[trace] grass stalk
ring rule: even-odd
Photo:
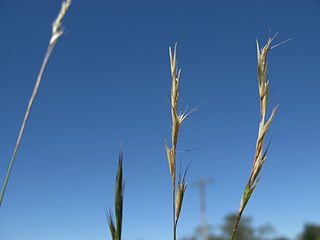
[[[267,55],[268,51],[278,46],[284,42],[271,47],[270,45],[273,40],[275,36],[273,38],[269,38],[265,46],[261,50],[259,47],[258,41],[256,42],[257,48],[258,74],[259,99],[260,103],[260,120],[257,140],[256,143],[256,148],[254,156],[252,169],[241,199],[240,205],[237,216],[230,239],[231,240],[235,240],[236,234],[241,218],[243,212],[253,192],[261,177],[260,172],[265,162],[267,156],[269,145],[264,150],[265,137],[271,123],[277,111],[278,107],[277,105],[273,110],[270,116],[266,121],[266,113],[268,101],[269,93],[269,82],[267,79],[268,66],[267,63]]]
[[[62,20],[71,4],[71,0],[67,0],[62,3],[61,9],[56,19],[53,23],[52,28],[52,34],[48,46],[46,53],[39,72],[32,94],[29,101],[21,127],[15,146],[13,152],[9,165],[3,185],[0,197],[0,207],[1,207],[6,190],[7,186],[12,170],[12,169],[21,141],[28,119],[33,103],[38,91],[41,82],[42,76],[54,47],[60,37],[63,33],[63,30],[61,26]]]
[[[122,168],[123,162],[123,152],[120,152],[119,157],[118,164],[118,168],[116,177],[115,192],[115,200],[114,204],[115,210],[115,224],[110,210],[107,216],[108,220],[108,223],[111,235],[113,240],[121,240],[122,228],[123,208],[124,185],[123,180],[123,166]]]
[[[171,108],[172,129],[171,134],[171,149],[165,140],[165,147],[167,155],[168,163],[171,176],[172,188],[172,204],[173,226],[173,239],[176,240],[177,236],[176,231],[181,209],[182,207],[183,197],[186,190],[187,185],[185,181],[185,174],[182,181],[179,180],[177,186],[176,177],[176,160],[177,146],[179,135],[180,127],[182,123],[192,112],[197,109],[194,109],[188,113],[182,112],[178,112],[179,85],[181,70],[177,68],[177,45],[175,44],[173,53],[171,47],[169,47],[170,66],[171,72],[171,102],[170,100]]]

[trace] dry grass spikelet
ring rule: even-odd
[[[180,171],[178,182],[176,198],[176,219],[175,217],[176,224],[177,224],[180,214],[182,206],[184,195],[187,188],[186,177],[187,172],[188,168],[184,171],[183,177],[180,175],[182,175]]]

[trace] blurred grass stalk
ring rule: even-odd
[[[278,105],[273,109],[271,115],[266,122],[266,111],[268,102],[269,88],[269,82],[267,79],[267,73],[268,69],[267,60],[267,55],[268,51],[278,46],[284,42],[271,47],[269,46],[276,36],[276,34],[273,38],[269,38],[265,46],[261,50],[259,47],[258,41],[256,41],[257,49],[258,73],[259,101],[260,99],[260,121],[257,140],[256,144],[256,148],[254,157],[253,164],[250,176],[243,193],[241,200],[240,205],[237,216],[230,239],[231,240],[235,240],[237,229],[243,212],[253,192],[261,177],[259,174],[261,169],[262,168],[267,156],[269,146],[264,150],[265,137],[271,123],[278,109]]]
[[[118,168],[116,177],[115,192],[115,200],[114,204],[115,210],[115,224],[114,222],[111,211],[109,209],[109,212],[107,216],[108,222],[109,227],[112,238],[112,240],[121,240],[122,226],[123,209],[123,205],[124,187],[122,170],[123,156],[123,152],[121,151],[119,155]]]
[[[173,222],[173,239],[176,240],[176,230],[182,206],[185,190],[186,192],[187,184],[185,180],[187,171],[186,169],[182,175],[180,168],[180,173],[178,181],[178,184],[176,184],[176,155],[177,151],[176,149],[178,141],[180,127],[182,123],[195,109],[186,114],[187,113],[178,112],[179,85],[181,70],[177,68],[177,44],[175,44],[173,54],[170,46],[169,50],[171,73],[172,80],[171,89],[171,102],[170,100],[171,108],[172,126],[171,139],[172,145],[170,149],[166,141],[165,142],[165,146],[172,183],[172,200]]]
[[[61,27],[62,20],[71,4],[71,0],[67,0],[62,3],[60,12],[55,20],[52,25],[52,34],[48,46],[43,62],[41,67],[30,99],[27,108],[21,128],[15,145],[11,159],[3,185],[0,197],[0,207],[1,207],[6,189],[8,182],[10,176],[17,152],[19,148],[21,141],[25,128],[33,103],[38,91],[42,77],[44,71],[46,66],[54,47],[58,40],[64,32],[62,26]]]

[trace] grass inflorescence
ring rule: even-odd
[[[278,46],[284,42],[278,44],[274,46],[270,46],[275,37],[269,38],[265,46],[261,50],[257,39],[256,44],[257,48],[258,76],[259,99],[260,105],[260,121],[258,131],[258,135],[256,143],[256,147],[251,172],[247,183],[243,192],[238,211],[237,216],[230,239],[230,240],[234,240],[236,236],[237,229],[241,219],[244,210],[250,198],[260,179],[261,179],[260,172],[264,164],[267,157],[269,146],[265,147],[265,136],[276,113],[278,108],[278,105],[273,109],[271,115],[266,119],[266,114],[268,102],[269,94],[269,82],[267,78],[268,67],[267,60],[267,55],[270,50]]]
[[[172,188],[172,198],[173,232],[173,239],[176,240],[176,231],[179,218],[182,206],[184,195],[187,188],[186,177],[187,170],[184,174],[182,178],[180,177],[177,184],[176,168],[177,162],[176,164],[177,147],[180,129],[183,122],[192,112],[196,111],[196,107],[188,113],[178,111],[179,90],[179,86],[181,73],[181,69],[177,69],[177,44],[175,44],[173,52],[170,46],[169,48],[170,65],[171,75],[171,99],[170,103],[171,107],[171,118],[172,122],[171,139],[171,149],[165,140],[165,147],[167,155],[168,163],[171,176]]]

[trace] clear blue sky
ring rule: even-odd
[[[188,176],[188,183],[203,177],[212,177],[216,181],[207,188],[208,219],[210,223],[218,227],[224,215],[238,209],[241,194],[250,172],[258,127],[259,114],[255,38],[263,44],[271,32],[281,31],[274,43],[290,38],[294,40],[271,51],[269,57],[270,107],[281,104],[268,136],[272,138],[271,151],[262,174],[262,178],[244,214],[254,217],[254,224],[273,223],[279,235],[294,236],[301,231],[305,222],[320,222],[319,161],[319,122],[320,114],[319,105],[320,5],[318,1],[235,1],[114,1],[74,1],[64,21],[65,33],[58,42],[45,72],[40,90],[34,105],[3,204],[0,210],[0,238],[4,240],[94,240],[110,239],[103,208],[113,205],[114,180],[120,141],[125,145],[124,171],[126,182],[123,235],[126,240],[150,239],[155,240],[171,239],[171,185],[163,141],[170,138],[170,107],[167,102],[170,92],[168,47],[178,41],[178,63],[182,70],[180,107],[202,105],[199,111],[186,120],[181,130],[179,149],[199,148],[194,151],[179,154],[178,159],[186,164],[192,161]],[[3,180],[22,120],[51,32],[51,24],[60,8],[61,0],[49,1],[38,0],[22,1],[0,0],[0,7],[0,106],[1,110],[0,135],[0,180]],[[198,190],[190,187],[187,191],[178,228],[178,236],[190,235],[199,222]]]

